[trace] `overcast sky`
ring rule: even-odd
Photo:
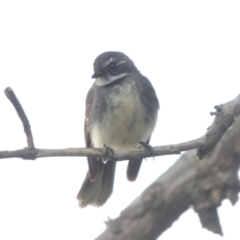
[[[204,134],[213,119],[209,113],[215,105],[223,103],[236,97],[240,92],[240,1],[183,1],[61,1],[48,0],[36,1],[22,1],[0,0],[0,109],[1,113],[0,132],[0,150],[12,150],[26,147],[26,141],[22,126],[15,111],[3,92],[6,87],[12,87],[22,104],[30,120],[36,148],[53,148],[84,147],[83,125],[86,95],[93,82],[91,78],[93,71],[92,62],[102,52],[111,50],[122,51],[131,58],[142,73],[150,79],[156,90],[161,106],[158,123],[151,140],[152,146],[181,142],[197,138]],[[178,156],[164,156],[144,161],[137,182],[129,183],[126,179],[126,162],[118,164],[113,195],[102,208],[88,207],[82,210],[78,207],[76,197],[87,170],[87,158],[46,158],[33,161],[23,161],[19,159],[0,160],[0,239],[6,240],[21,239],[27,240],[50,239],[91,240],[99,235],[105,228],[104,220],[108,217],[114,218],[151,183],[177,160]],[[191,208],[165,233],[161,236],[161,240],[188,239],[235,240],[239,239],[240,203],[233,208],[226,199],[219,211],[225,238],[220,237],[202,229],[197,216]]]

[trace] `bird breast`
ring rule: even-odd
[[[106,110],[104,115],[94,123],[90,133],[92,144],[93,142],[93,147],[101,148],[105,144],[110,147],[117,150],[126,150],[136,148],[138,147],[140,141],[146,142],[150,137],[155,125],[157,116],[157,111],[154,116],[149,116],[148,112],[146,108],[141,101],[141,97],[137,88],[135,82],[125,82],[121,84],[117,84],[112,87],[111,91],[108,91],[105,97]]]

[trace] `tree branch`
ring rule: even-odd
[[[198,215],[203,227],[217,234],[223,235],[222,230],[218,216],[217,209],[221,204],[222,200],[228,198],[233,205],[237,202],[240,189],[240,182],[238,178],[238,172],[240,164],[240,116],[227,132],[212,152],[207,155],[203,161],[199,161],[194,150],[189,151],[182,155],[175,164],[152,184],[122,212],[119,217],[106,223],[107,227],[105,231],[95,240],[121,240],[123,239],[154,240],[173,224],[180,216],[192,206]]]
[[[111,156],[111,160],[116,161],[122,161],[128,159],[132,160],[142,158],[174,154],[179,154],[183,151],[185,151],[198,148],[197,155],[201,159],[214,148],[228,128],[232,125],[236,118],[240,113],[240,94],[238,97],[231,101],[219,106],[215,106],[216,112],[210,114],[215,115],[213,123],[208,129],[205,135],[197,139],[183,143],[154,147],[153,148],[153,153],[146,153],[146,151],[142,149],[137,149],[126,151],[115,151],[113,156]],[[105,157],[104,149],[82,148],[53,149],[43,149],[35,148],[33,138],[29,121],[19,101],[11,88],[5,89],[5,93],[15,108],[22,122],[27,138],[28,147],[26,148],[13,151],[0,151],[0,158],[20,158],[33,160],[33,159],[45,157],[71,157],[75,156],[80,157],[80,156]]]
[[[28,119],[22,107],[13,90],[9,87],[7,88],[6,88],[4,92],[8,99],[10,100],[14,107],[18,115],[22,122],[27,139],[27,143],[29,148],[35,148],[33,138],[31,130],[31,127]]]

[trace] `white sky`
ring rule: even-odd
[[[234,1],[122,1],[56,1],[52,0],[32,1],[21,1],[1,0],[0,5],[0,109],[1,113],[0,136],[0,150],[12,150],[26,147],[26,142],[22,127],[14,109],[5,96],[3,92],[6,87],[11,86],[20,100],[30,120],[36,147],[41,148],[53,148],[84,147],[83,124],[86,94],[92,83],[92,64],[97,55],[105,51],[113,50],[125,52],[135,63],[142,73],[151,80],[157,92],[161,106],[158,123],[151,141],[152,146],[181,142],[196,138],[204,134],[213,119],[208,113],[213,110],[213,106],[231,100],[240,93],[240,1]],[[126,179],[126,163],[118,164],[113,195],[103,208],[88,207],[82,210],[77,205],[76,196],[87,171],[87,163],[85,158],[47,158],[34,161],[23,161],[19,159],[0,160],[0,239],[8,240],[17,239],[31,240],[46,239],[79,239],[90,240],[97,236],[105,229],[104,220],[117,217],[120,212],[176,160],[179,156],[167,156],[144,162],[139,177],[135,183],[129,183]],[[177,238],[188,239],[235,240],[239,239],[240,203],[233,207],[225,200],[220,210],[220,215],[225,237],[221,238],[201,228],[197,215],[191,209],[186,213],[162,236],[160,240],[172,240]]]

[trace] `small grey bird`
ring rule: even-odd
[[[104,52],[95,59],[94,64],[94,74],[91,76],[96,80],[87,94],[86,103],[85,122],[84,126],[86,147],[91,148],[101,148],[105,145],[115,150],[127,150],[140,148],[142,144],[149,144],[150,139],[156,123],[159,107],[159,103],[154,88],[148,79],[140,73],[130,58],[123,53],[119,52]],[[110,161],[103,163],[102,159],[98,159],[93,157],[88,157],[88,172],[77,197],[80,207],[84,207],[88,205],[102,206],[112,194],[114,181],[116,162]],[[130,182],[136,180],[143,159],[139,159],[136,161],[129,161],[127,169],[127,178]]]

